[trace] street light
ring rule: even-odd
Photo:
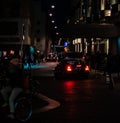
[[[56,29],[57,29],[57,26],[53,27]]]
[[[51,13],[49,13],[50,18],[52,16],[54,15]]]
[[[55,5],[51,5],[51,8],[54,9],[55,7]]]
[[[54,19],[53,21],[52,19],[52,23],[55,23]]]
[[[56,31],[56,35],[59,35],[58,31],[57,33]]]

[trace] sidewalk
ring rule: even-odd
[[[31,62],[31,67],[30,65],[31,69],[46,68],[49,66],[46,66],[44,62],[43,63],[39,63],[33,64]],[[25,64],[24,67],[24,69],[28,69],[29,65],[28,67],[28,64]]]
[[[57,62],[39,62],[41,63],[37,63],[35,64],[31,63],[31,69],[45,68],[49,68],[50,66],[53,67],[57,64],[59,63]],[[28,64],[25,64],[24,67],[24,69],[28,69],[29,65],[28,67]]]
[[[120,75],[117,74],[119,73],[114,73],[112,74],[112,78],[113,82],[112,80],[114,86],[114,90],[119,91],[120,91]],[[98,78],[105,82],[107,85],[106,78],[106,74],[105,76],[103,71],[101,71],[97,70],[97,71],[93,69],[91,72],[92,75],[93,73],[94,77],[94,78]]]

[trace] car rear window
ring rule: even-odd
[[[83,56],[83,54],[78,52],[69,52],[71,53],[66,53],[64,54],[64,58],[82,58]]]
[[[83,63],[83,61],[79,59],[78,59],[69,58],[65,59],[61,62],[71,64]]]

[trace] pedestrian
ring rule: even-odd
[[[19,94],[23,91],[23,87],[24,77],[23,70],[20,66],[19,61],[20,63],[20,59],[19,57],[15,57],[17,58],[12,58],[14,59],[10,60],[9,66],[7,70],[7,76],[10,80],[8,84],[1,89],[1,93],[3,96],[5,103],[1,106],[3,107],[7,106],[8,104],[10,109],[8,117],[12,119],[14,119],[14,114],[15,110],[14,101]]]

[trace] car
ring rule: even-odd
[[[54,74],[55,78],[64,77],[83,77],[81,78],[86,77],[84,78],[88,77],[88,76],[90,72],[90,65],[86,63],[88,62],[85,61],[85,59],[81,54],[80,56],[78,55],[80,57],[75,57],[75,56],[74,54],[74,58],[68,57],[68,54],[65,58],[58,63],[54,70]]]
[[[58,54],[53,53],[49,53],[46,58],[46,62],[56,62],[58,60],[57,55]]]

